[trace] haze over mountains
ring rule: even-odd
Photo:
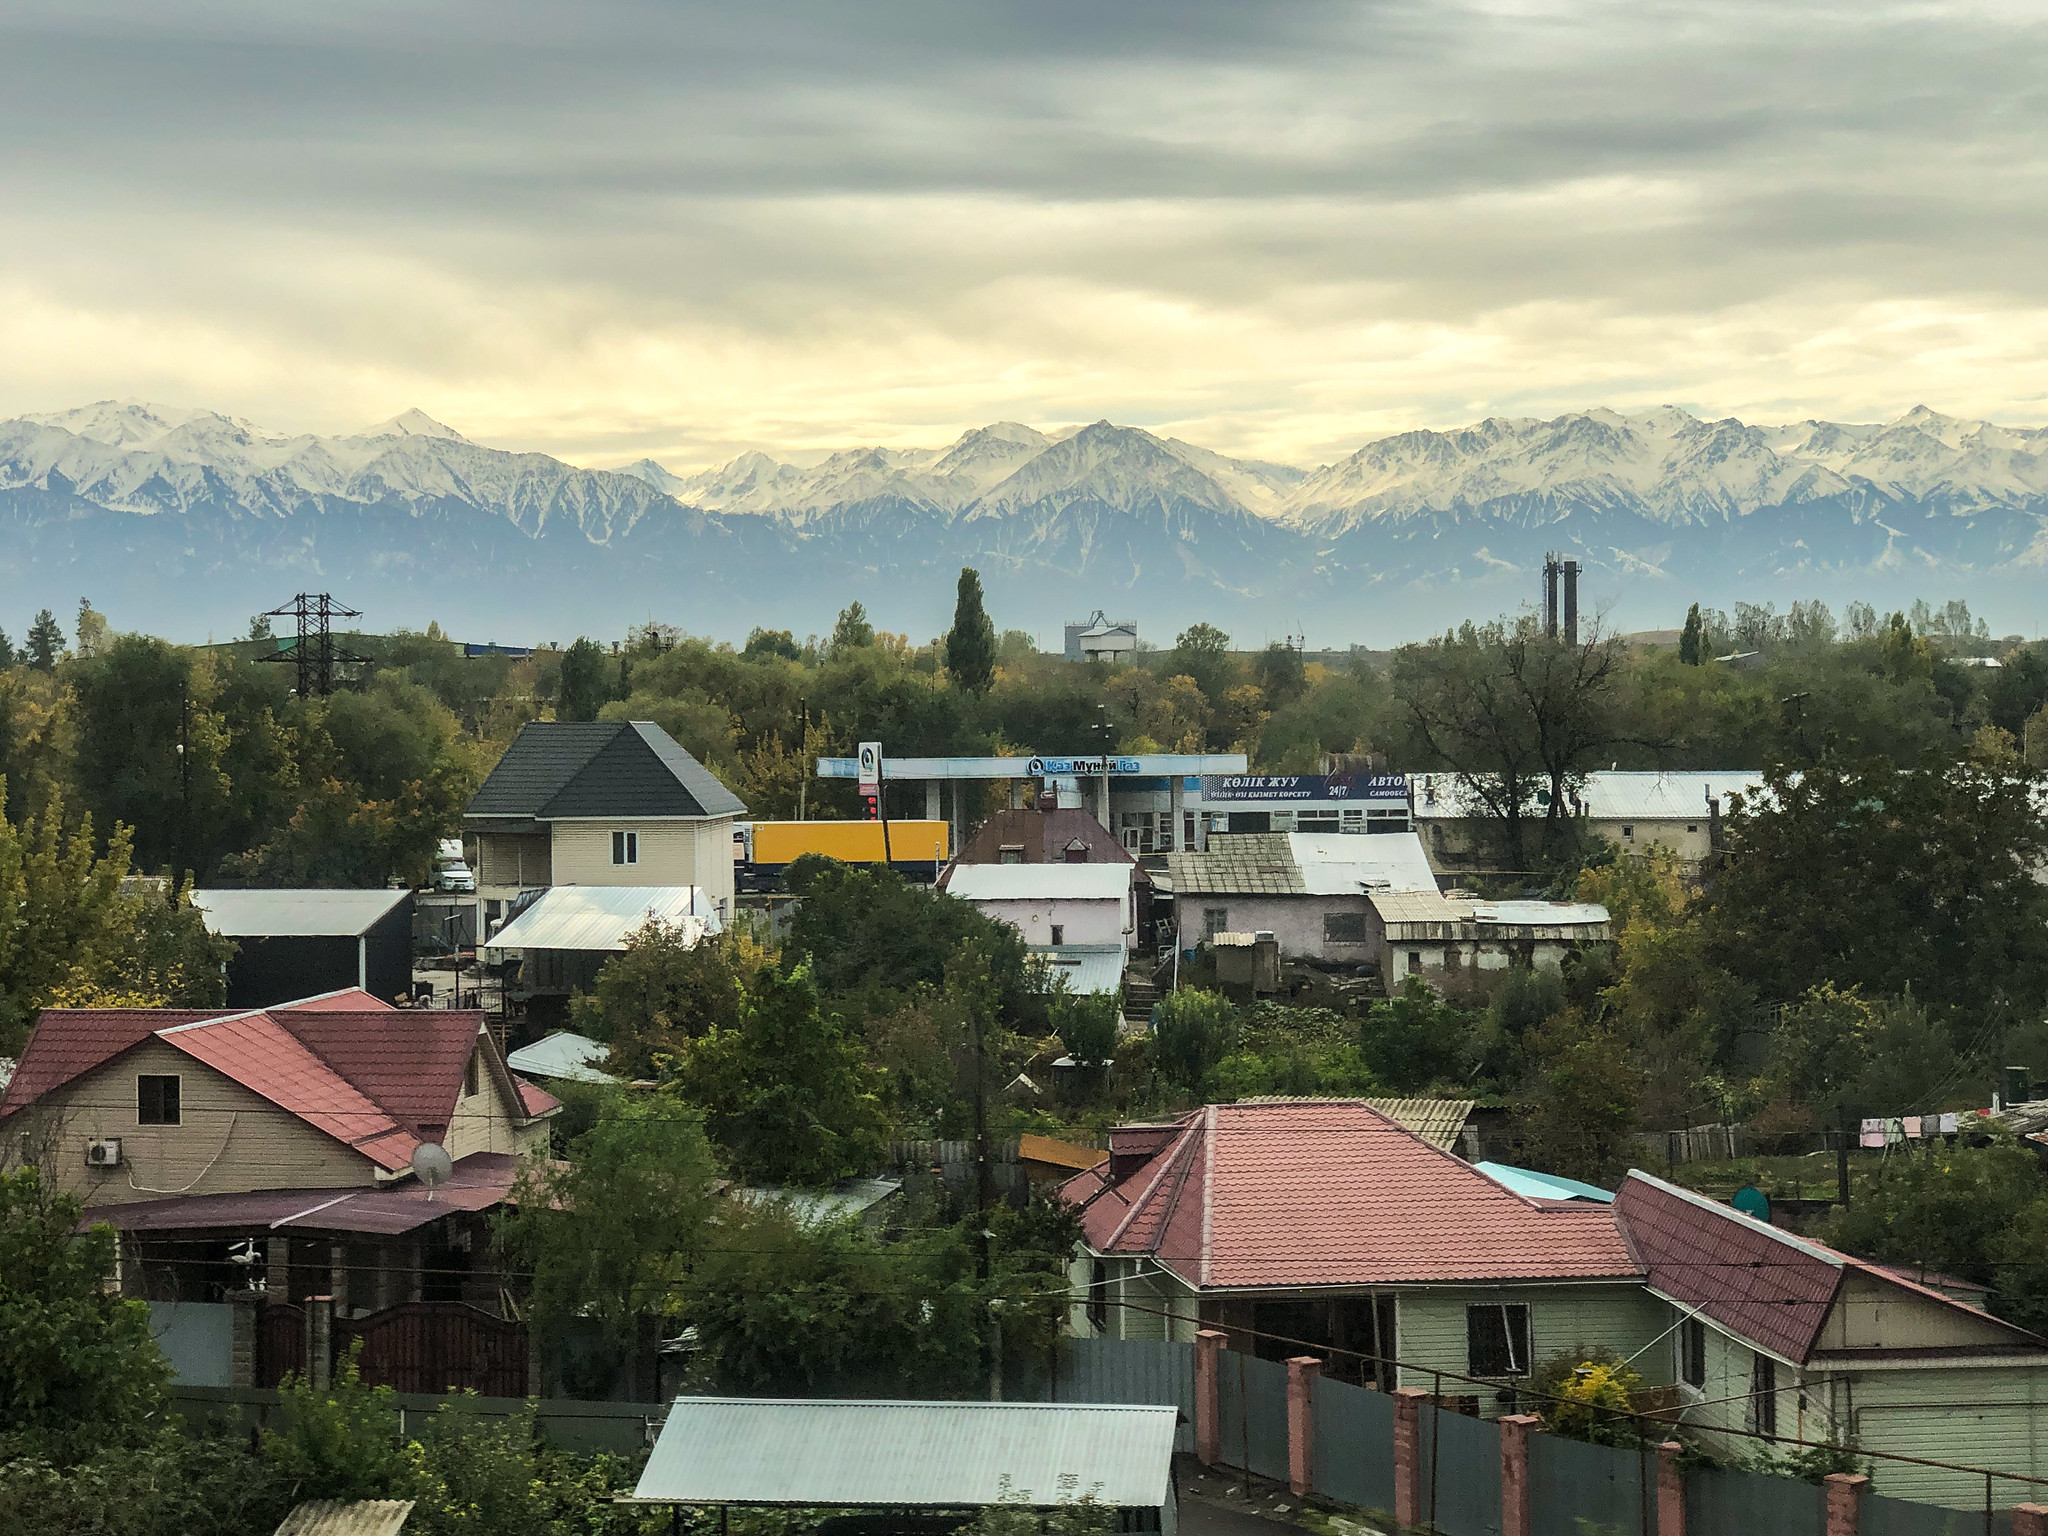
[[[1556,547],[1583,560],[1588,598],[1626,628],[1675,623],[1688,601],[1966,597],[1999,628],[2037,628],[2048,549],[2048,430],[1959,420],[1919,407],[1885,424],[1707,422],[1670,406],[1633,416],[1602,410],[1390,435],[1317,469],[1238,459],[1107,420],[1058,434],[1001,421],[931,449],[852,448],[804,467],[759,452],[682,476],[651,460],[605,471],[482,446],[415,410],[343,437],[280,433],[209,411],[105,402],[0,422],[0,625],[18,633],[35,606],[66,612],[85,593],[117,623],[190,638],[238,633],[249,615],[303,589],[334,591],[376,627],[438,619],[463,637],[516,643],[613,634],[649,615],[735,639],[755,624],[819,631],[855,597],[884,625],[924,637],[944,629],[958,566],[980,566],[997,623],[1056,638],[1058,624],[1103,606],[1165,644],[1179,627],[1207,618],[1252,643],[1293,631],[1316,645],[1384,644],[1518,606],[1533,596],[1543,550]]]

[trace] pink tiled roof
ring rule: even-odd
[[[562,1101],[537,1085],[515,1074],[513,1080],[529,1118],[537,1118],[561,1107]]]
[[[353,1012],[399,1012],[392,1005],[361,988],[352,987],[274,1006],[273,1011],[309,1012],[330,1011]]]
[[[1271,1100],[1198,1109],[1166,1130],[1161,1147],[1142,1160],[1119,1156],[1062,1184],[1062,1196],[1081,1208],[1084,1237],[1098,1253],[1147,1254],[1199,1289],[1235,1289],[1639,1277],[1608,1206],[1547,1207],[1514,1194],[1358,1100]]]
[[[1623,1182],[1613,1207],[1630,1250],[1647,1272],[1649,1285],[1662,1295],[1701,1314],[1766,1351],[1803,1365],[1812,1355],[1846,1272],[1857,1271],[2009,1333],[2016,1345],[2042,1345],[2037,1336],[1981,1313],[1887,1268],[1758,1221],[1700,1195],[1635,1170]]]
[[[386,1112],[299,1041],[279,1020],[259,1012],[194,1023],[162,1031],[161,1040],[284,1108],[390,1171],[405,1169],[420,1143]]]
[[[296,1038],[397,1120],[418,1134],[427,1126],[439,1127],[423,1139],[439,1140],[460,1097],[466,1066],[478,1043],[482,1014],[468,1010],[405,1010],[343,1011],[325,1009],[294,1013],[279,1020]]]
[[[402,1235],[452,1212],[480,1212],[506,1202],[517,1180],[518,1159],[508,1154],[476,1153],[457,1161],[450,1179],[431,1191],[414,1181],[350,1189],[273,1190],[200,1196],[181,1196],[95,1208],[86,1213],[81,1226],[104,1222],[124,1231],[194,1231],[215,1228],[245,1231],[252,1226],[305,1231]]]

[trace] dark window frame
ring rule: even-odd
[[[612,862],[614,866],[638,865],[638,831],[614,830],[612,834]]]
[[[1750,1429],[1768,1440],[1777,1439],[1777,1361],[1760,1353],[1753,1353],[1749,1409]]]
[[[138,1074],[136,1079],[137,1107],[137,1124],[141,1126],[177,1126],[182,1124],[182,1079],[180,1074]]]
[[[1688,1317],[1682,1323],[1679,1336],[1680,1346],[1680,1380],[1686,1386],[1703,1390],[1706,1383],[1706,1365],[1705,1356],[1706,1328],[1702,1320],[1696,1317]]]
[[[1090,1261],[1088,1290],[1085,1308],[1087,1320],[1098,1336],[1106,1336],[1108,1331],[1109,1309],[1108,1285],[1109,1281],[1108,1266],[1102,1258],[1094,1258]]]
[[[1324,913],[1324,943],[1368,943],[1365,912],[1331,911]]]
[[[1528,1303],[1473,1303],[1467,1306],[1467,1370],[1474,1377],[1497,1379],[1526,1376],[1531,1373],[1531,1309]]]

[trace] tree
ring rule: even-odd
[[[803,651],[789,630],[770,630],[757,626],[749,632],[742,655],[749,659],[760,659],[775,657],[795,662],[803,661]]]
[[[1805,1118],[1812,1128],[1842,1129],[1863,1118],[1895,1112],[1901,1105],[1942,1103],[1972,1078],[1983,1077],[1983,1063],[1960,1055],[1948,1031],[1914,998],[1867,999],[1854,987],[1843,990],[1824,982],[1782,1010],[1770,1036],[1766,1066],[1753,1087],[1759,1100]]]
[[[656,1076],[658,1056],[680,1050],[684,1042],[717,1027],[730,1028],[738,1023],[741,975],[751,975],[773,959],[742,929],[693,941],[680,927],[653,919],[627,937],[625,949],[602,964],[593,994],[571,999],[571,1027],[610,1046],[609,1067],[614,1074],[632,1079]]]
[[[30,666],[45,673],[52,672],[65,651],[65,634],[47,607],[38,612],[27,634],[27,649]]]
[[[862,604],[855,600],[839,613],[831,641],[831,650],[836,654],[852,650],[872,647],[875,643],[875,632]]]
[[[1273,642],[1258,654],[1253,664],[1259,687],[1269,708],[1277,708],[1299,697],[1307,688],[1306,671],[1301,652],[1291,645],[1283,642]]]
[[[946,666],[955,682],[976,695],[986,694],[993,680],[996,656],[996,638],[993,623],[985,611],[979,573],[971,567],[963,567],[959,576],[954,621],[946,639]]]
[[[1790,1001],[1826,981],[1878,998],[1917,993],[1927,1005],[1957,1019],[1983,1020],[1999,1005],[2035,1015],[2048,1000],[2048,890],[2032,873],[2048,861],[2048,828],[2029,777],[1965,761],[1926,760],[1910,769],[1879,758],[1846,763],[1831,756],[1796,773],[1782,766],[1768,769],[1761,793],[1740,799],[1725,820],[1726,854],[1703,926],[1714,959],[1769,1000]]]
[[[11,639],[4,630],[0,630],[0,670],[12,667],[21,659]]]
[[[563,655],[558,690],[556,717],[566,721],[588,721],[596,719],[601,708],[615,697],[611,672],[605,653],[599,643],[580,636]]]
[[[1197,623],[1178,635],[1166,669],[1169,676],[1183,675],[1193,678],[1204,697],[1212,704],[1219,702],[1236,680],[1236,669],[1229,652],[1231,636],[1206,623]]]
[[[640,1098],[616,1090],[602,1099],[597,1124],[570,1143],[565,1162],[534,1161],[522,1167],[508,1215],[499,1219],[499,1239],[532,1273],[530,1304],[533,1327],[578,1395],[602,1395],[638,1351],[641,1319],[666,1309],[701,1251],[714,1204],[718,1169],[699,1112],[671,1094]],[[571,1357],[570,1344],[586,1326],[596,1331],[590,1354]]]
[[[80,1235],[81,1205],[34,1165],[0,1172],[0,1440],[60,1464],[79,1458],[95,1445],[136,1434],[149,1416],[160,1411],[170,1372],[152,1336],[147,1304],[108,1293],[103,1280],[114,1269],[116,1238],[112,1228],[99,1223]]]
[[[1700,666],[1705,660],[1703,653],[1703,627],[1699,605],[1694,602],[1688,610],[1678,645],[1678,659],[1683,665]]]
[[[864,1059],[860,1044],[837,1015],[821,1011],[817,987],[807,964],[784,974],[769,965],[741,979],[738,1023],[687,1042],[671,1066],[667,1085],[680,1100],[703,1109],[707,1129],[740,1177],[770,1183],[820,1186],[854,1173],[882,1151],[886,1121],[879,1075]]]
[[[274,634],[270,613],[259,613],[251,616],[246,639],[252,642],[262,642],[274,639]]]
[[[1049,1013],[1054,1030],[1073,1062],[1086,1065],[1110,1062],[1115,1052],[1120,1011],[1118,997],[1109,993],[1075,994],[1062,976],[1057,979],[1049,1001]]]
[[[1422,979],[1410,975],[1395,998],[1373,1005],[1360,1024],[1360,1053],[1375,1076],[1396,1092],[1414,1092],[1454,1075],[1471,1026],[1467,1014],[1439,1000]]]
[[[1535,1077],[1534,1091],[1523,1120],[1531,1162],[1540,1169],[1596,1183],[1620,1177],[1630,1163],[1631,1139],[1639,1124],[1643,1081],[1628,1042],[1608,1022],[1589,1020],[1581,1010],[1570,1007],[1530,1033],[1527,1043]]]
[[[93,609],[88,599],[81,597],[79,605],[76,626],[76,653],[80,659],[89,659],[102,653],[109,642],[110,632],[105,616]]]
[[[1191,1094],[1199,1095],[1212,1072],[1234,1047],[1240,1030],[1236,1007],[1222,994],[1185,986],[1168,994],[1158,1002],[1155,1018],[1155,1057],[1166,1080]]]

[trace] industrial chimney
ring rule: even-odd
[[[1559,557],[1554,553],[1546,553],[1543,571],[1545,624],[1545,637],[1555,640],[1559,632],[1559,587],[1560,565]]]
[[[1578,588],[1579,564],[1574,558],[1563,561],[1563,579],[1564,633],[1566,645],[1575,648],[1578,644]]]

